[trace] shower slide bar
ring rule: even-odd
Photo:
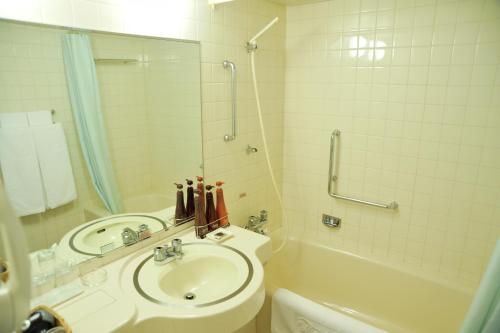
[[[336,138],[340,137],[341,132],[337,128],[331,133],[330,144],[330,153],[329,170],[328,189],[328,193],[331,197],[339,199],[377,207],[388,209],[397,209],[398,203],[394,201],[388,204],[369,201],[355,198],[347,196],[341,195],[335,192],[334,188],[334,184],[338,179],[336,172],[336,162],[335,158],[336,142]]]
[[[237,122],[236,117],[236,108],[237,104],[236,99],[237,99],[236,92],[237,91],[236,84],[236,67],[234,63],[230,61],[226,60],[223,61],[223,66],[225,69],[230,68],[231,72],[231,79],[232,109],[232,134],[228,134],[224,135],[224,141],[228,142],[236,139],[236,126]]]

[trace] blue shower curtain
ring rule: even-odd
[[[107,137],[102,114],[100,96],[94,60],[89,37],[84,34],[65,34],[62,41],[65,70],[73,114],[84,158],[91,178],[96,191],[102,200],[106,209],[112,213],[123,212],[121,200],[110,157]]]
[[[460,332],[463,333],[496,333],[500,332],[500,239],[498,239],[494,250],[487,268],[484,274],[479,287],[476,293]]]

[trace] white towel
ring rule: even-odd
[[[35,146],[30,128],[26,127],[8,128],[0,128],[0,163],[6,192],[10,202],[14,210],[18,216],[22,216],[45,212],[45,204],[43,188]]]
[[[77,195],[68,151],[64,132],[61,123],[42,126],[37,126],[31,127],[35,141],[36,148],[46,197],[46,203],[48,208],[52,209],[68,203],[76,199]]]
[[[272,300],[272,310],[271,331],[274,333],[364,333],[387,333],[387,332],[362,322],[305,298],[286,289],[279,288],[274,294]]]
[[[51,111],[36,111],[32,112],[28,112],[27,115],[28,121],[30,126],[32,126],[49,125],[53,123]]]
[[[23,112],[19,112],[17,113],[0,113],[0,127],[4,128],[13,127],[28,127],[27,114]]]

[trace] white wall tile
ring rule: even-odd
[[[305,225],[299,220],[292,220],[292,230],[304,231],[311,223],[316,227],[309,232],[298,235],[322,244],[401,265],[407,269],[460,282],[465,286],[474,287],[477,283],[499,231],[492,237],[489,226],[499,220],[486,212],[499,207],[499,203],[488,198],[500,194],[499,156],[494,133],[500,133],[498,112],[498,100],[493,92],[499,89],[498,73],[500,42],[498,37],[500,8],[489,4],[489,13],[484,12],[485,1],[440,2],[423,0],[413,1],[379,0],[377,13],[368,3],[361,4],[332,1],[330,15],[326,18],[328,29],[326,37],[341,56],[340,62],[333,54],[323,63],[318,61],[315,45],[307,58],[298,55],[303,51],[296,47],[287,48],[287,66],[286,87],[294,86],[300,89],[286,89],[285,108],[284,187],[297,189],[304,186],[300,180],[289,175],[300,174],[305,170],[326,179],[328,158],[328,134],[335,128],[342,130],[341,141],[342,157],[339,161],[339,192],[380,201],[398,200],[400,207],[397,213],[386,212],[331,199],[325,191],[318,193],[313,201],[296,201],[288,191],[284,193],[289,216],[305,212],[321,212],[343,217],[343,228],[334,232],[320,226],[318,219]],[[287,43],[293,41],[300,32],[297,28],[313,19],[304,15],[308,6],[288,7]],[[319,150],[313,163],[289,133],[305,130],[325,133],[318,142],[311,143],[306,150]],[[315,85],[315,78],[307,75],[314,70],[331,72],[324,83],[332,93],[326,96],[305,94],[303,88]],[[354,41],[382,39],[388,47],[378,60]],[[377,217],[385,213],[394,219],[390,233],[383,237],[376,231]],[[329,104],[323,115],[329,122],[317,122],[312,105]],[[471,249],[477,240],[486,245],[475,251]],[[369,211],[361,224],[357,217]],[[493,151],[483,154],[491,145],[496,145]],[[343,38],[342,44],[335,42],[341,33]],[[315,34],[310,32],[305,38],[314,38]],[[356,12],[362,6],[367,11]],[[373,14],[377,24],[371,24]]]

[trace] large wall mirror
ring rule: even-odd
[[[175,210],[176,183],[203,173],[200,76],[200,46],[197,42],[133,36],[20,23],[0,20],[0,159],[3,182],[8,198],[22,222],[33,256],[42,260],[53,253],[79,262],[121,247],[128,238],[123,236],[126,228],[143,232],[141,237],[163,230],[168,226]]]

